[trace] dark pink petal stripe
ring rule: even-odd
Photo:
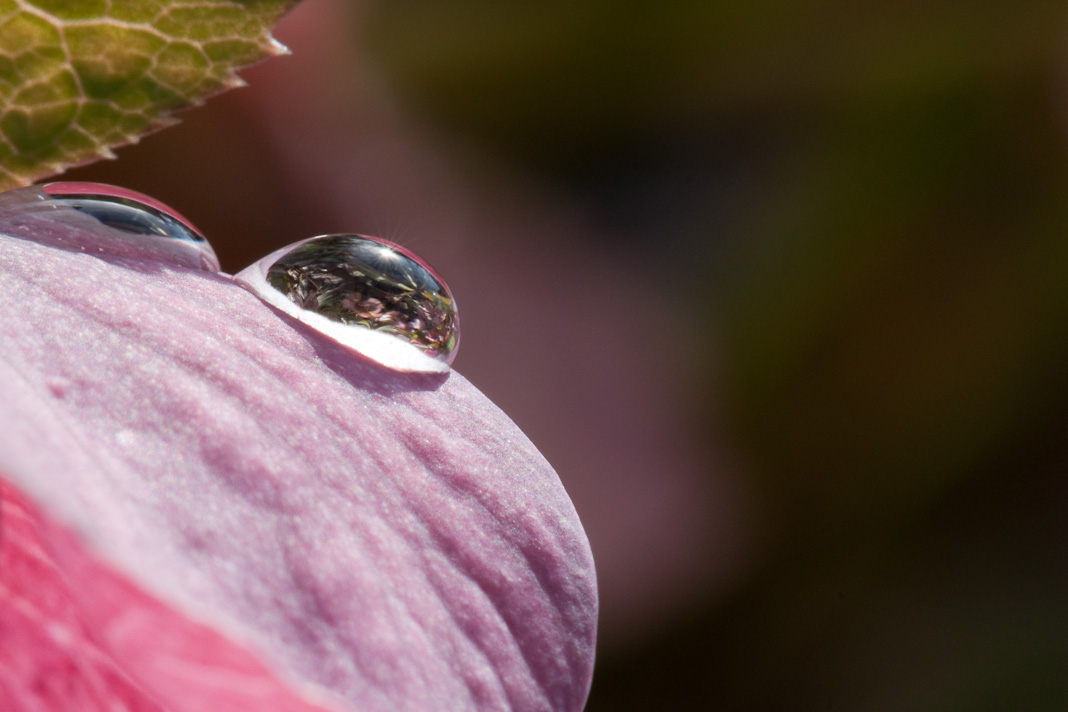
[[[6,712],[36,712],[57,710],[78,710],[82,712],[111,712],[116,709],[132,712],[164,712],[160,707],[124,673],[119,663],[93,639],[71,594],[69,579],[57,567],[42,538],[42,521],[35,508],[13,487],[0,479],[0,653],[0,708]]]

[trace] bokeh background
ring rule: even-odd
[[[190,217],[210,237],[228,272],[296,239],[336,230],[378,234],[416,249],[448,278],[461,307],[464,340],[455,366],[514,418],[557,468],[586,524],[598,565],[603,607],[599,656],[588,712],[644,710],[1068,710],[1068,9],[1062,1],[686,0],[305,0],[276,33],[295,53],[246,71],[251,87],[212,99],[174,127],[118,152],[119,161],[80,168],[71,177],[119,183],[159,197]]]

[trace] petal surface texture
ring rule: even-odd
[[[47,681],[70,688],[49,694],[105,695],[98,709],[312,711],[581,710],[589,690],[598,610],[595,577],[586,536],[555,472],[508,418],[458,374],[402,374],[366,361],[267,306],[225,276],[111,254],[93,254],[0,236],[0,472],[4,475],[0,591],[0,650],[26,644],[22,655],[0,654],[0,700],[6,709],[63,709],[27,699]]]

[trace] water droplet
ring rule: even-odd
[[[278,250],[235,275],[235,280],[271,305],[372,360],[395,370],[415,372],[448,372],[460,339],[455,301],[444,281],[431,267],[404,248],[379,238],[349,234],[335,234],[313,237]]]
[[[25,234],[12,236],[90,253],[114,253],[126,257],[155,260],[216,272],[220,269],[218,259],[205,237],[184,217],[159,201],[138,192],[106,184],[82,182],[57,182],[9,191],[0,195],[0,228],[11,234],[14,229]]]

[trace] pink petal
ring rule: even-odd
[[[121,574],[92,556],[61,527],[50,522],[12,486],[0,480],[0,513],[4,518],[4,535],[0,540],[0,706],[6,712],[33,712],[37,710],[163,712],[158,700],[168,700],[170,710],[256,711],[265,712],[326,709],[310,702],[311,692],[304,699],[286,686],[277,675],[248,652],[205,625],[198,624],[145,593]]]
[[[105,693],[133,710],[310,710],[320,703],[353,710],[578,710],[583,706],[591,677],[597,602],[592,558],[580,523],[554,472],[514,424],[459,375],[414,377],[382,370],[279,315],[223,276],[106,254],[89,255],[18,239],[0,239],[0,383],[0,469],[16,489],[5,490],[4,556],[39,571],[19,579],[12,565],[0,572],[0,650],[26,644],[24,655],[0,657],[0,694],[30,694],[9,680],[13,670],[23,670],[18,680],[51,679],[70,688],[70,701],[106,677]],[[37,629],[15,610],[34,599],[27,586],[57,595]],[[14,529],[21,513],[35,535]]]

